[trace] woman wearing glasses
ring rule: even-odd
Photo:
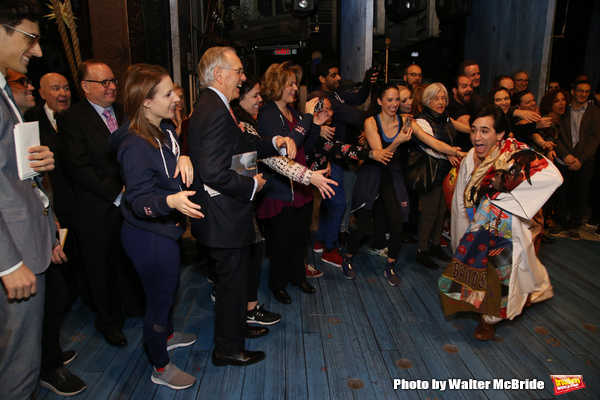
[[[178,96],[174,93],[172,80],[164,68],[146,64],[136,64],[128,67],[124,88],[124,105],[129,121],[113,133],[109,139],[110,146],[118,150],[118,157],[125,186],[124,201],[121,207],[124,219],[121,235],[122,243],[142,281],[146,298],[146,309],[143,331],[153,369],[151,379],[154,383],[176,389],[186,389],[195,383],[194,377],[178,369],[170,360],[168,352],[174,348],[191,345],[197,340],[194,334],[184,334],[174,331],[172,317],[174,300],[179,284],[180,251],[177,242],[186,228],[186,216],[193,218],[202,218],[201,207],[187,199],[196,192],[183,190],[184,185],[189,186],[193,179],[193,171],[188,157],[180,155],[176,134],[164,124],[162,120],[174,117]]]

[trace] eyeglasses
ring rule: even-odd
[[[32,87],[33,85],[32,81],[25,77],[21,77],[23,78],[15,79],[17,80],[8,81],[9,85],[11,83],[16,83],[22,85],[26,90],[30,84]]]
[[[408,73],[408,75],[414,78],[417,77],[421,78],[424,75],[421,73],[416,73],[412,72],[414,73]]]
[[[517,79],[514,81],[521,83],[528,83],[531,81],[528,79]]]
[[[240,76],[244,74],[244,70],[241,68],[236,69],[226,68],[221,67],[221,69],[233,71],[237,72]]]
[[[37,34],[34,34],[23,31],[9,25],[3,23],[2,25],[6,28],[8,28],[18,32],[29,37],[30,39],[30,48],[32,48],[36,46],[39,42],[41,36]]]
[[[99,83],[105,88],[107,88],[109,87],[111,82],[115,84],[115,87],[118,83],[118,79],[116,78],[111,78],[113,79],[101,80],[103,81],[93,80],[84,80],[82,81]]]

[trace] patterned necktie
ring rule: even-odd
[[[102,114],[106,119],[107,126],[110,132],[113,133],[118,127],[118,125],[115,119],[112,115],[108,109],[106,109]]]

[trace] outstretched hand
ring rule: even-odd
[[[188,197],[192,196],[197,192],[193,191],[182,191],[168,196],[167,197],[167,205],[172,208],[176,209],[183,214],[192,218],[202,219],[205,215],[200,212],[201,206],[190,201]]]
[[[326,178],[329,172],[328,169],[323,169],[325,170],[314,171],[311,176],[310,183],[318,189],[324,199],[325,197],[330,198],[335,194],[334,189],[328,185],[333,185],[338,186],[338,183],[330,179]]]

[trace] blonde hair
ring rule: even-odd
[[[302,71],[301,67],[297,65],[293,65],[289,60],[285,62],[272,64],[267,70],[262,78],[261,83],[262,96],[265,101],[277,101],[281,99],[283,94],[283,91],[291,79],[290,78],[295,77],[298,86],[302,77]]]

